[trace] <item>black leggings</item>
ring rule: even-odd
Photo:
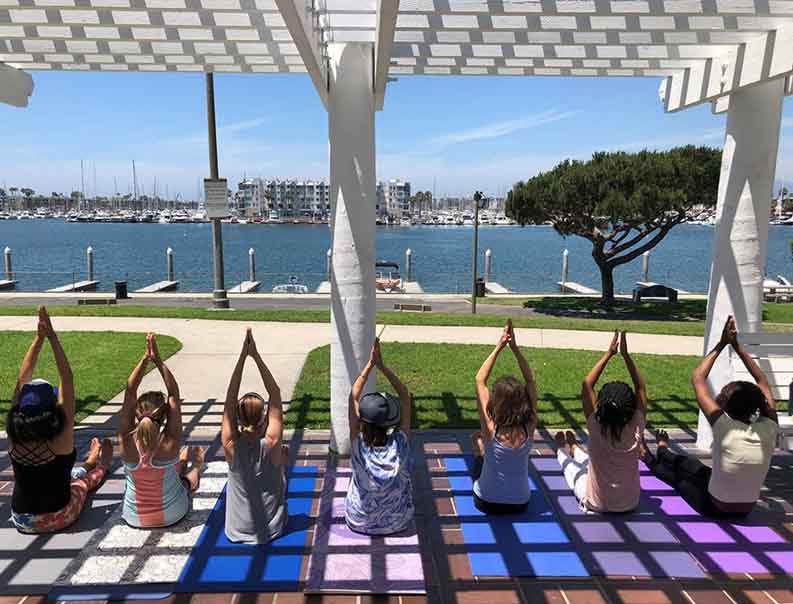
[[[746,517],[746,513],[729,513],[721,510],[715,506],[709,492],[709,484],[712,472],[711,468],[704,464],[696,457],[684,454],[677,454],[672,452],[666,447],[659,447],[656,455],[649,454],[645,457],[644,462],[655,476],[670,486],[676,489],[682,498],[695,510],[702,515],[717,518],[729,518],[736,519]]]
[[[508,504],[491,502],[481,499],[475,492],[473,496],[475,506],[481,513],[496,515],[515,515],[520,514],[526,511],[528,507],[528,503],[520,504]],[[475,456],[474,461],[474,466],[472,474],[474,481],[480,477],[484,461],[482,456]]]

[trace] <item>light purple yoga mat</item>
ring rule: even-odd
[[[350,468],[327,468],[321,494],[320,505],[306,582],[306,592],[322,592],[396,594],[424,594],[426,590],[418,537],[414,523],[406,531],[397,535],[381,537],[356,534],[348,528],[344,519],[344,501],[350,478]]]
[[[690,579],[706,578],[710,575],[736,574],[793,574],[793,544],[788,541],[789,534],[781,524],[785,518],[774,524],[753,513],[746,521],[735,523],[702,517],[694,510],[669,486],[652,476],[644,464],[639,465],[642,493],[639,509],[627,514],[595,514],[582,510],[563,477],[562,470],[554,456],[531,459],[541,476],[541,484],[548,490],[588,570],[595,575]]]

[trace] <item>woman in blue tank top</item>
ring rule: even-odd
[[[533,443],[533,435],[537,425],[537,389],[533,372],[517,345],[512,323],[508,320],[497,346],[485,361],[476,376],[476,385],[481,431],[474,434],[472,438],[476,460],[474,489],[474,503],[480,511],[492,514],[509,514],[520,513],[526,509],[530,496],[528,473],[529,456]],[[501,351],[506,347],[510,348],[521,370],[523,382],[511,376],[500,377],[496,380],[491,391],[486,384]]]

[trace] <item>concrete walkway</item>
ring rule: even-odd
[[[221,400],[225,398],[225,390],[238,355],[246,327],[252,326],[261,353],[281,387],[284,400],[290,400],[307,355],[313,349],[330,343],[330,325],[325,323],[277,323],[149,318],[101,317],[54,317],[53,322],[56,329],[64,331],[96,331],[153,332],[172,336],[182,341],[183,349],[168,361],[179,381],[184,400],[191,401]],[[502,330],[492,327],[394,326],[387,326],[382,336],[383,342],[414,342],[466,344],[495,344]],[[521,346],[564,349],[605,350],[612,335],[604,332],[527,329],[516,329],[516,335]],[[699,337],[634,334],[629,337],[632,352],[676,355],[701,355],[703,342]],[[34,330],[36,325],[36,317],[0,317],[0,330]],[[252,362],[247,364],[241,391],[262,389]],[[151,374],[145,378],[142,388],[156,387],[159,378]]]

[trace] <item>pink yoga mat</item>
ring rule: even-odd
[[[319,510],[306,582],[306,592],[343,592],[389,594],[402,593],[424,594],[426,590],[418,537],[414,524],[402,533],[384,537],[362,535],[349,530],[344,519],[344,496],[349,486],[350,468],[328,467],[323,484]]]

